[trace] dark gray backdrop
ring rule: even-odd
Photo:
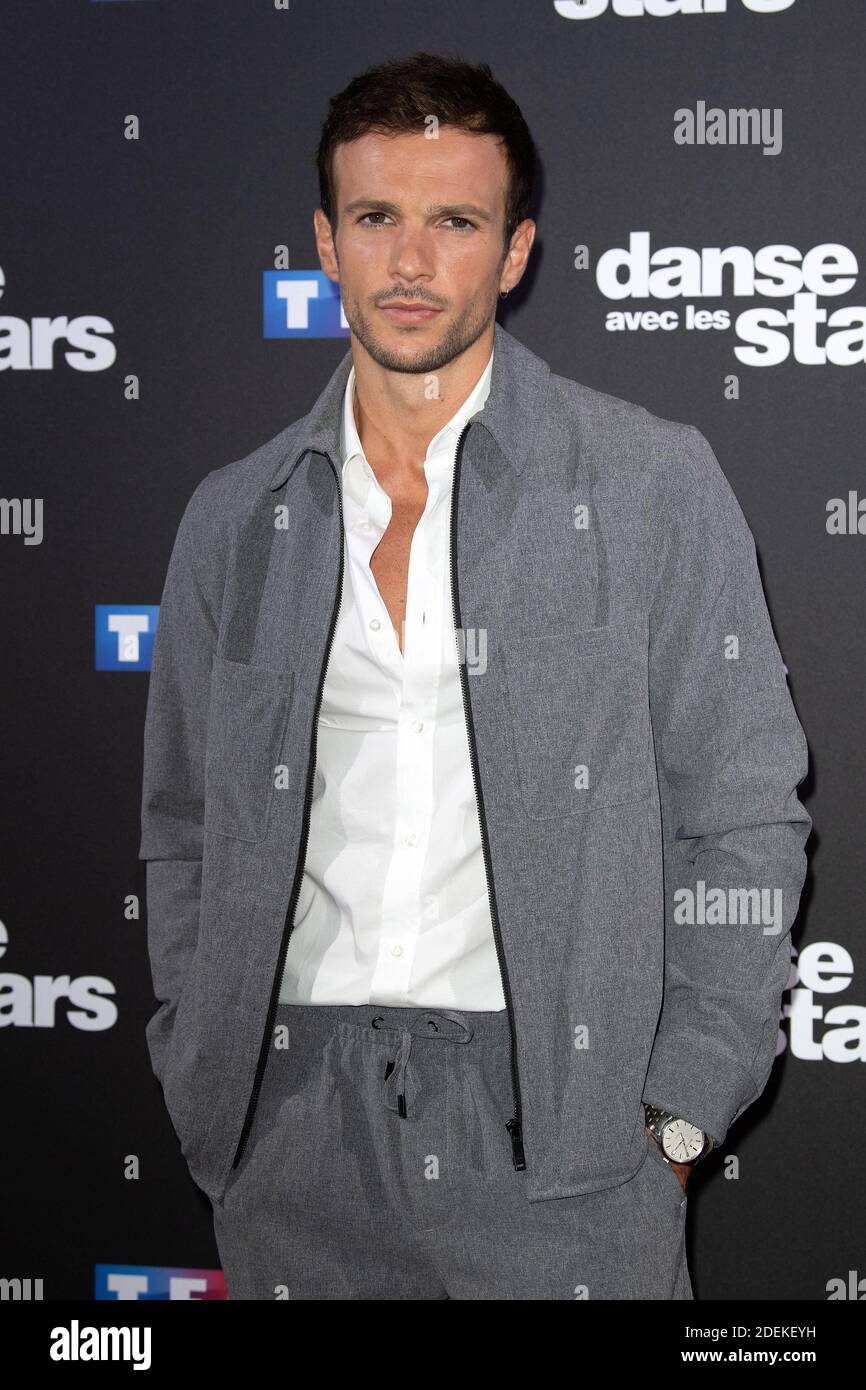
[[[827,502],[866,492],[863,339],[857,361],[752,366],[737,360],[738,331],[608,331],[609,312],[697,308],[788,313],[794,298],[734,293],[729,279],[720,297],[608,300],[596,280],[598,258],[643,230],[658,248],[845,246],[858,262],[852,290],[816,299],[826,314],[864,304],[866,117],[862,95],[866,9],[859,0],[797,0],[773,14],[766,0],[732,0],[717,14],[561,14],[553,3],[294,0],[286,12],[266,0],[97,0],[65,3],[4,4],[0,21],[3,109],[0,223],[0,497],[44,499],[42,544],[0,534],[3,662],[0,921],[0,1044],[3,1062],[1,1276],[43,1277],[45,1298],[92,1297],[96,1265],[216,1269],[209,1205],[190,1180],[148,1061],[143,1027],[154,1010],[145,945],[143,865],[138,862],[141,747],[147,673],[94,670],[94,605],[158,603],[174,532],[187,499],[205,472],[246,454],[308,409],[347,346],[346,340],[264,338],[261,277],[285,243],[294,269],[318,269],[311,223],[318,196],[313,159],[327,98],[367,65],[424,48],[487,61],[520,103],[543,155],[536,245],[525,281],[500,309],[501,322],[560,373],[699,427],[712,443],[755,535],[771,612],[814,769],[800,791],[816,823],[794,947],[812,947],[808,979],[787,996],[798,1016],[795,1045],[783,1020],[778,1063],[764,1096],[732,1130],[722,1156],[693,1178],[689,1254],[697,1298],[826,1300],[830,1280],[866,1275],[862,1189],[865,977],[861,880],[866,722],[863,715],[865,534],[828,535]],[[784,148],[677,144],[674,112],[698,105],[781,110]],[[58,344],[51,365],[27,366],[26,334],[58,316],[102,316],[117,359],[105,370],[77,371]],[[117,1011],[112,1027],[76,1027],[63,996],[65,978],[98,977]],[[833,967],[822,975],[815,943],[827,943]],[[139,139],[123,138],[128,115],[139,117]],[[586,245],[589,268],[574,269],[575,247]],[[138,1181],[124,1175],[127,1155],[140,1160]],[[726,1181],[723,1164],[734,1155],[740,1177]],[[141,899],[139,919],[126,915],[129,894]],[[55,989],[56,1010],[31,1002]],[[729,374],[738,376],[739,398],[726,398]],[[128,377],[139,379],[140,399],[127,399]]]

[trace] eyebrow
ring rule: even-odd
[[[483,222],[492,223],[492,215],[483,208],[471,203],[448,204],[429,204],[425,210],[427,216],[439,216],[443,214],[464,217],[472,216]],[[397,204],[384,200],[378,199],[356,198],[345,207],[344,212],[348,214],[363,208],[367,211],[377,211],[398,216],[401,210]]]

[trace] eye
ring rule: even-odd
[[[466,218],[456,215],[444,220],[447,222],[464,224],[453,228],[462,234],[477,229],[476,224]],[[389,216],[380,211],[372,211],[361,215],[356,219],[359,224],[365,224],[371,227],[383,227],[385,222],[372,222],[367,219],[374,218],[385,218]]]

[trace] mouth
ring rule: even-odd
[[[380,307],[382,312],[394,323],[410,325],[422,324],[430,321],[439,314],[441,310],[422,305],[408,307],[404,306],[387,304]]]

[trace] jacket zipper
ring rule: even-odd
[[[468,679],[465,642],[463,660],[457,660],[469,744],[472,773],[481,837],[487,887],[493,931],[510,1031],[510,1047],[513,1100],[513,1115],[506,1125],[511,1141],[514,1170],[522,1171],[526,1168],[522,1130],[522,1112],[512,998],[502,942],[492,876],[492,870],[488,835],[482,797],[479,792],[480,780],[474,730],[468,693]],[[453,617],[456,639],[460,629],[460,617],[456,561],[457,507],[461,461],[464,442],[472,420],[466,423],[459,439],[456,453],[452,492],[450,553],[449,557]]]
[[[293,885],[285,918],[278,962],[273,982],[266,1023],[251,1095],[232,1167],[236,1168],[240,1161],[249,1135],[264,1074],[288,947],[294,924],[294,916],[302,882],[310,827],[311,797],[317,753],[318,719],[325,678],[342,598],[345,541],[344,520],[340,480],[329,455],[325,455],[337,479],[337,492],[340,522],[340,556],[337,589],[333,607],[325,654],[320,674],[313,721],[313,727],[308,765],[301,837]]]
[[[321,703],[325,677],[342,599],[345,539],[341,489],[339,477],[329,456],[325,455],[336,476],[340,526],[340,556],[338,582],[324,658],[319,680],[307,774],[302,830],[294,881],[283,929],[283,933],[254,1083],[232,1167],[238,1167],[249,1135],[263,1078],[278,999],[306,858],[318,731],[318,714]],[[504,954],[492,877],[489,842],[482,798],[479,794],[478,759],[468,693],[468,679],[464,659],[458,666],[469,745],[471,766],[481,837],[487,887],[495,943],[510,1032],[510,1055],[514,1114],[505,1126],[511,1140],[514,1169],[522,1172],[526,1167],[522,1135],[522,1111],[511,991]],[[455,639],[459,630],[460,620],[456,562],[456,535],[457,505],[462,449],[471,421],[462,430],[456,453],[452,497],[449,566]]]

